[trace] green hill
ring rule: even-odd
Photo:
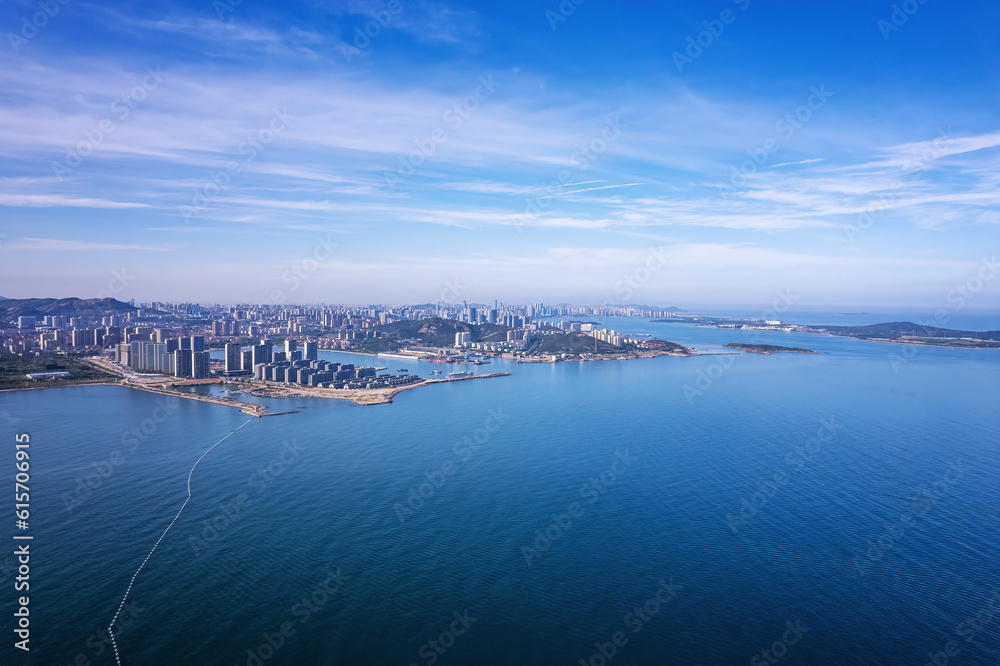
[[[623,348],[614,346],[606,342],[601,341],[589,335],[577,332],[569,332],[552,335],[542,336],[531,341],[525,350],[527,354],[555,354],[564,353],[571,354],[594,353],[611,353],[622,352]]]
[[[755,353],[768,354],[780,352],[803,353],[818,353],[816,351],[802,348],[781,346],[777,345],[762,344],[728,343],[726,347],[732,348]]]
[[[456,332],[469,332],[471,342],[506,342],[507,333],[510,329],[505,326],[490,324],[478,325],[437,317],[414,320],[405,320],[382,325],[374,328],[382,335],[378,338],[355,339],[354,345],[358,350],[370,352],[393,351],[407,345],[414,345],[434,347],[449,347],[454,345]]]
[[[59,315],[70,317],[96,318],[108,315],[123,314],[136,311],[136,307],[112,298],[94,299],[83,299],[73,297],[64,299],[44,298],[16,299],[6,299],[0,302],[0,317],[7,321],[14,320],[20,316],[32,316]]]
[[[975,338],[979,340],[989,340],[1000,341],[1000,331],[987,331],[981,332],[942,328],[917,324],[912,322],[892,322],[861,326],[811,326],[815,331],[860,338],[899,339],[903,337],[938,338]]]

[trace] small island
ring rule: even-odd
[[[814,350],[810,350],[801,348],[762,344],[728,343],[726,347],[748,352],[768,355],[774,353],[807,353],[812,354],[819,353]]]
[[[1000,349],[1000,330],[984,331],[974,331],[955,329],[950,329],[904,321],[861,326],[816,326],[808,327],[808,332],[812,332],[882,342],[971,349]]]

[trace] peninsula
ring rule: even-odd
[[[651,321],[658,323],[687,323],[703,327],[728,328],[740,330],[775,331],[832,335],[880,342],[969,349],[1000,349],[1000,330],[976,331],[945,328],[905,321],[853,326],[823,325],[806,325],[760,319],[712,317],[688,315],[680,315]]]
[[[724,346],[747,352],[768,355],[775,353],[799,353],[812,354],[819,353],[817,351],[795,347],[788,347],[776,345],[762,344],[730,343]]]

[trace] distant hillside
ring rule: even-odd
[[[621,352],[622,348],[617,347],[586,334],[575,332],[570,332],[546,336],[534,339],[527,347],[526,352],[530,354],[551,354],[564,353],[571,354],[594,353],[612,353]]]
[[[409,341],[422,346],[441,347],[454,346],[456,332],[469,332],[471,342],[506,342],[508,327],[490,324],[475,325],[437,317],[414,320],[405,320],[379,326],[374,329],[381,333],[381,337],[374,339],[359,339],[354,342],[356,348],[365,351],[391,351],[399,348]]]
[[[135,311],[135,307],[112,298],[96,299],[82,299],[73,297],[62,299],[45,298],[25,299],[4,299],[0,304],[0,317],[6,320],[11,320],[21,316],[31,316],[58,315],[91,318],[114,314],[122,314]]]
[[[795,347],[790,347],[766,344],[728,343],[725,347],[733,348],[749,352],[763,354],[767,354],[783,352],[792,353],[808,353],[812,354],[819,353],[817,351]]]
[[[1000,340],[1000,331],[987,331],[981,332],[942,328],[922,325],[908,322],[892,322],[861,326],[814,326],[810,327],[817,331],[846,336],[862,338],[898,339],[902,336],[909,336],[929,338],[975,338],[981,340]]]
[[[418,340],[423,344],[431,346],[450,346],[454,344],[456,332],[469,332],[471,341],[476,342],[497,342],[506,340],[506,334],[509,328],[501,325],[485,324],[478,325],[437,317],[415,321],[407,320],[395,322],[377,327],[384,337],[405,339],[409,338]]]

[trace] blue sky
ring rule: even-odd
[[[1000,6],[991,2],[764,2],[760,0],[661,3],[559,2],[466,3],[417,1],[108,3],[0,2],[0,296],[17,297],[114,295],[121,299],[217,302],[388,303],[451,301],[646,303],[661,305],[766,307],[778,293],[794,293],[798,307],[957,307],[948,295],[965,285],[964,309],[1000,307],[1000,283],[989,267],[1000,240]]]

